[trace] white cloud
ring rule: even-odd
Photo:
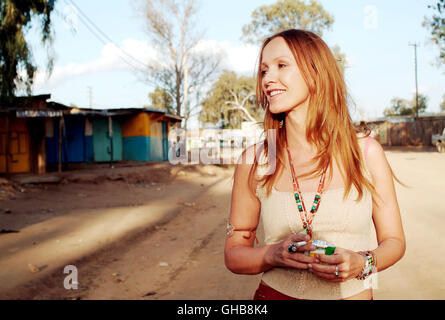
[[[47,89],[55,87],[61,83],[73,77],[96,73],[116,71],[133,71],[145,69],[147,62],[156,58],[156,51],[145,42],[131,39],[127,39],[122,42],[122,46],[119,48],[112,43],[106,44],[102,49],[100,57],[94,60],[81,63],[72,63],[62,66],[55,66],[49,78],[47,72],[43,70],[38,71],[34,83],[34,89],[38,90],[43,88]]]
[[[196,50],[212,50],[219,53],[223,55],[223,66],[228,69],[232,70],[238,73],[245,73],[251,75],[253,75],[256,69],[257,62],[259,55],[259,47],[251,45],[243,45],[237,46],[228,41],[223,41],[219,42],[214,40],[203,40],[197,46]]]
[[[91,74],[116,71],[128,71],[134,73],[137,69],[141,70],[146,68],[151,61],[161,60],[155,49],[147,41],[140,41],[132,39],[123,40],[119,49],[114,43],[109,43],[104,46],[98,58],[93,60],[80,63],[71,63],[61,66],[55,66],[49,78],[46,70],[39,70],[36,75],[34,83],[34,90],[40,91],[45,90],[49,91],[71,78]],[[252,45],[235,45],[228,41],[202,40],[195,49],[197,51],[211,51],[222,55],[223,59],[223,68],[229,69],[242,74],[253,75],[257,64],[259,48]]]

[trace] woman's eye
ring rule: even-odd
[[[261,70],[261,75],[265,75],[267,72],[267,70]]]
[[[280,68],[286,67],[286,64],[281,63],[278,65],[279,67]]]

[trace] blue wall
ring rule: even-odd
[[[85,118],[69,118],[67,117],[64,119],[65,123],[65,134],[62,138],[62,163],[71,162],[85,162],[92,161],[93,150],[92,149],[92,137],[85,136]],[[58,119],[54,119],[54,128],[53,137],[46,138],[46,158],[47,163],[57,163],[59,159],[59,132]]]
[[[143,161],[154,161],[158,162],[168,160],[168,153],[166,154],[164,146],[166,141],[161,138],[141,136],[136,137],[127,137],[123,138],[124,160]]]
[[[127,137],[123,138],[124,160],[143,161],[149,161],[150,143],[150,137],[142,136],[138,136],[136,137]]]

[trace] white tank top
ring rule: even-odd
[[[372,250],[372,232],[373,228],[372,219],[372,198],[370,192],[364,188],[363,198],[359,202],[355,201],[358,193],[353,186],[347,199],[343,200],[344,188],[324,190],[319,208],[313,219],[313,239],[324,240],[339,247],[355,251]],[[369,288],[369,281],[353,279],[339,283],[332,283],[319,278],[308,271],[290,268],[275,267],[263,273],[262,280],[269,286],[289,296],[301,299],[341,299],[353,296]],[[302,224],[295,201],[293,192],[280,192],[273,187],[269,197],[263,188],[258,185],[256,194],[261,203],[260,224],[263,229],[264,239],[264,244],[268,245],[280,242],[292,233],[297,233],[303,229]],[[313,201],[316,192],[303,192],[303,198],[307,201]],[[368,177],[370,176],[365,166],[365,171]]]

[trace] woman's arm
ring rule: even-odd
[[[405,237],[402,225],[401,217],[394,186],[392,171],[388,163],[382,147],[376,140],[370,139],[366,160],[366,164],[371,175],[376,194],[373,198],[373,211],[372,215],[377,237],[378,246],[374,251],[376,258],[377,266],[377,270],[381,271],[393,265],[403,257],[406,247]],[[318,260],[332,265],[325,265],[315,264],[312,271],[318,276],[330,281],[344,281],[359,276],[364,265],[364,259],[357,253],[352,251],[338,248],[334,255],[328,256],[320,255]],[[336,265],[339,265],[340,276],[336,277],[334,273]]]
[[[244,274],[257,274],[266,271],[275,266],[284,266],[304,269],[308,269],[307,264],[315,260],[311,257],[306,257],[301,252],[315,248],[312,246],[303,246],[299,248],[298,253],[291,253],[287,252],[287,247],[293,242],[305,240],[305,235],[292,235],[281,242],[277,244],[254,248],[255,234],[248,231],[234,231],[232,235],[227,237],[225,247],[225,263],[228,269],[235,273]],[[246,152],[240,157],[241,161],[236,165],[232,195],[230,217],[230,222],[235,229],[252,230],[256,230],[259,222],[261,204],[255,193],[256,182],[249,184],[249,174],[253,165],[246,163]]]
[[[372,139],[369,144],[368,155],[366,162],[372,177],[377,196],[373,198],[373,220],[376,231],[378,244],[378,248],[374,250],[376,256],[378,271],[381,271],[393,265],[403,257],[406,247],[406,242],[401,219],[400,211],[395,191],[393,175],[381,145],[376,140]]]

